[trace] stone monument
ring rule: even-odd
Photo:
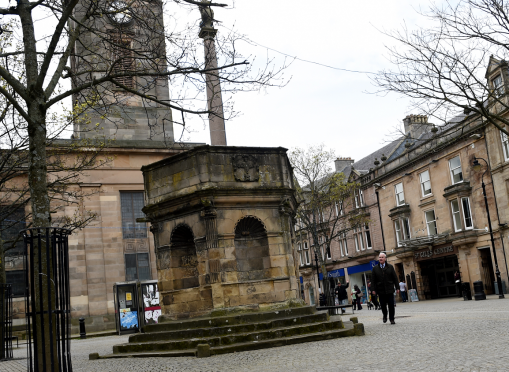
[[[272,309],[288,307],[294,304],[303,305],[298,295],[298,267],[292,242],[292,221],[297,205],[294,193],[292,169],[284,148],[202,146],[143,167],[146,198],[146,205],[143,210],[151,224],[155,240],[159,286],[163,319],[180,319],[231,311]]]

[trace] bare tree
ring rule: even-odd
[[[509,125],[509,119],[506,114],[509,103],[501,93],[506,92],[509,79],[505,78],[494,81],[486,75],[488,69],[507,66],[506,60],[509,54],[509,3],[499,0],[461,0],[442,2],[439,6],[433,3],[428,10],[419,12],[430,27],[413,29],[406,26],[399,30],[386,32],[396,43],[394,47],[388,48],[389,57],[394,65],[394,69],[381,71],[373,77],[374,83],[380,88],[380,92],[395,92],[412,98],[412,108],[420,114],[424,114],[444,124],[457,115],[473,115],[482,118],[508,135],[505,125]]]
[[[48,149],[55,147],[50,138],[64,130],[56,115],[66,101],[72,99],[73,109],[68,108],[78,138],[95,139],[101,145],[102,128],[114,128],[123,108],[128,108],[135,103],[145,108],[152,137],[163,138],[171,142],[171,127],[175,122],[185,125],[186,115],[207,115],[216,111],[198,101],[206,86],[206,76],[213,72],[221,84],[224,93],[234,93],[244,90],[252,90],[279,83],[279,75],[284,67],[274,68],[269,64],[259,70],[254,71],[248,59],[238,51],[238,34],[225,35],[217,45],[218,65],[210,71],[197,47],[198,42],[196,22],[178,31],[166,32],[164,20],[177,21],[166,9],[173,7],[194,7],[199,19],[198,7],[222,7],[226,5],[208,1],[176,0],[164,4],[160,1],[126,0],[107,1],[85,0],[17,0],[14,6],[0,9],[0,36],[4,41],[0,53],[0,95],[4,104],[13,110],[17,120],[14,126],[27,141],[27,184],[33,226],[42,227],[51,225],[51,202],[48,173],[50,169],[49,159],[59,152],[48,153]],[[41,281],[35,285],[46,287],[46,276],[35,275]],[[181,114],[179,120],[173,120],[169,109]],[[169,86],[175,86],[171,97],[163,91]],[[38,366],[39,370],[50,370],[50,364]],[[65,168],[65,161],[50,166]],[[37,341],[50,343],[56,340],[42,340]],[[36,311],[49,311],[45,308]]]
[[[294,170],[294,175],[296,179],[298,199],[302,201],[297,211],[297,232],[304,235],[313,242],[312,246],[314,255],[318,260],[323,276],[323,292],[326,296],[328,305],[334,305],[334,296],[331,296],[331,290],[327,276],[325,261],[325,256],[331,256],[331,245],[338,241],[340,237],[351,229],[367,222],[367,217],[356,208],[352,208],[355,198],[355,193],[359,187],[358,183],[348,181],[343,173],[336,173],[331,166],[336,158],[333,150],[327,150],[322,144],[305,149],[297,148],[290,151],[289,158]]]

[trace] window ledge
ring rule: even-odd
[[[424,196],[420,199],[421,201],[429,198],[434,196],[432,192],[431,194],[429,194],[425,196]]]
[[[435,203],[436,199],[431,199],[433,200],[426,200],[422,202],[418,206],[422,208]]]
[[[390,212],[389,217],[398,217],[401,215],[411,214],[410,213],[410,205],[407,204],[403,204],[405,205],[398,206],[394,208],[389,211]]]
[[[469,181],[463,181],[450,186],[449,186],[444,189],[444,194],[442,195],[446,198],[448,198],[452,196],[469,196],[471,193],[472,188]]]

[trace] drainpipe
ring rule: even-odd
[[[383,250],[384,251],[386,251],[384,235],[384,231],[382,222],[382,218],[381,213],[379,199],[379,195],[378,191],[375,191],[376,195],[378,212],[379,212],[380,225],[382,234]]]

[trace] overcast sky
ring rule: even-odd
[[[242,112],[241,116],[229,121],[226,128],[228,146],[281,146],[289,148],[323,143],[336,151],[337,155],[359,159],[383,145],[395,128],[409,112],[408,100],[393,94],[384,97],[367,93],[377,91],[366,74],[340,71],[296,60],[285,73],[292,78],[286,87],[269,89],[263,93],[242,93],[235,96],[236,109]],[[401,28],[404,23],[411,27],[424,22],[415,7],[426,6],[426,1],[401,1],[391,0],[362,2],[329,0],[306,1],[300,0],[226,0],[222,1],[234,6],[227,9],[215,9],[215,18],[220,21],[219,32],[224,32],[235,24],[235,29],[259,44],[299,58],[345,69],[374,72],[389,66],[385,45],[392,45],[393,41],[379,31]],[[187,138],[194,142],[210,142],[208,128],[203,128],[203,124],[196,122],[192,126],[195,131]],[[242,44],[244,53],[278,58],[282,63],[283,56],[263,48]],[[200,18],[197,10],[195,16]]]

